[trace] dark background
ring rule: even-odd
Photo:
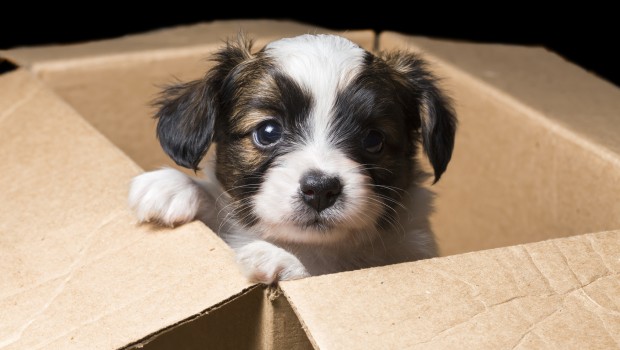
[[[164,27],[221,19],[259,18],[288,19],[333,29],[373,29],[377,31],[388,30],[411,34],[458,40],[544,46],[620,87],[620,75],[616,64],[620,61],[619,44],[620,25],[614,10],[591,3],[580,3],[579,7],[571,8],[568,4],[542,10],[542,5],[504,2],[478,9],[468,8],[460,9],[443,3],[436,6],[422,6],[418,3],[382,1],[374,5],[381,8],[365,9],[360,2],[348,12],[334,12],[333,6],[304,2],[288,3],[287,8],[297,7],[286,12],[263,6],[251,9],[233,2],[199,6],[177,2],[168,2],[161,6],[153,4],[139,11],[130,11],[126,8],[106,4],[84,3],[84,7],[74,6],[63,11],[56,6],[50,9],[41,8],[37,5],[19,9],[0,5],[0,13],[4,13],[0,22],[0,49],[18,46],[76,42],[113,37]],[[409,9],[404,9],[400,4],[408,4]]]

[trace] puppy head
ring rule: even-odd
[[[411,184],[417,171],[415,156],[420,142],[432,165],[436,183],[445,170],[452,154],[456,124],[454,112],[422,59],[411,53],[398,52],[374,55],[346,39],[329,35],[305,35],[272,42],[256,53],[251,52],[251,43],[243,38],[229,43],[214,56],[215,65],[203,79],[166,88],[159,102],[157,134],[164,150],[180,166],[196,169],[212,142],[217,143],[216,176],[232,199],[232,214],[235,219],[267,239],[284,242],[328,244],[349,238],[368,239],[386,226],[397,225],[395,214],[405,191]]]

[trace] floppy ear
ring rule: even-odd
[[[215,127],[217,119],[222,117],[220,93],[222,85],[230,72],[239,64],[251,56],[251,50],[252,42],[240,34],[235,42],[228,41],[225,47],[216,53],[213,58],[216,63],[203,79],[169,86],[164,89],[154,104],[159,108],[155,116],[158,121],[156,133],[163,150],[179,165],[196,171],[200,162],[213,141],[216,132]]]
[[[434,170],[435,179],[434,184],[438,181],[446,169],[452,155],[457,122],[456,117],[449,98],[443,94],[437,84],[437,79],[427,68],[427,63],[416,54],[403,52],[383,53],[383,58],[386,62],[395,72],[397,81],[402,93],[401,98],[404,105],[409,114],[414,118],[414,127],[419,128],[422,138],[423,147]]]

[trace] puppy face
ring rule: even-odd
[[[158,136],[165,151],[180,165],[195,169],[213,141],[217,143],[216,176],[232,199],[231,216],[267,240],[292,243],[328,244],[347,239],[364,240],[398,225],[397,209],[406,189],[412,184],[417,168],[415,161],[417,146],[421,141],[435,171],[435,181],[439,180],[451,157],[456,122],[453,112],[422,60],[413,54],[397,53],[376,56],[341,37],[325,35],[306,35],[272,42],[257,53],[252,53],[250,43],[242,39],[229,44],[215,55],[216,66],[201,80],[167,88],[159,101]]]

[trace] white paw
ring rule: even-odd
[[[282,280],[289,280],[298,279],[310,276],[300,261],[293,255],[283,249],[263,241],[255,241],[237,249],[237,260],[241,267],[243,272],[250,281],[259,283],[270,284]]]
[[[193,220],[196,216],[200,207],[202,191],[199,187],[190,177],[175,169],[167,168],[145,173],[135,177],[132,181],[129,193],[129,205],[134,210],[139,222],[146,222],[155,221],[162,225],[171,226],[183,224]]]

